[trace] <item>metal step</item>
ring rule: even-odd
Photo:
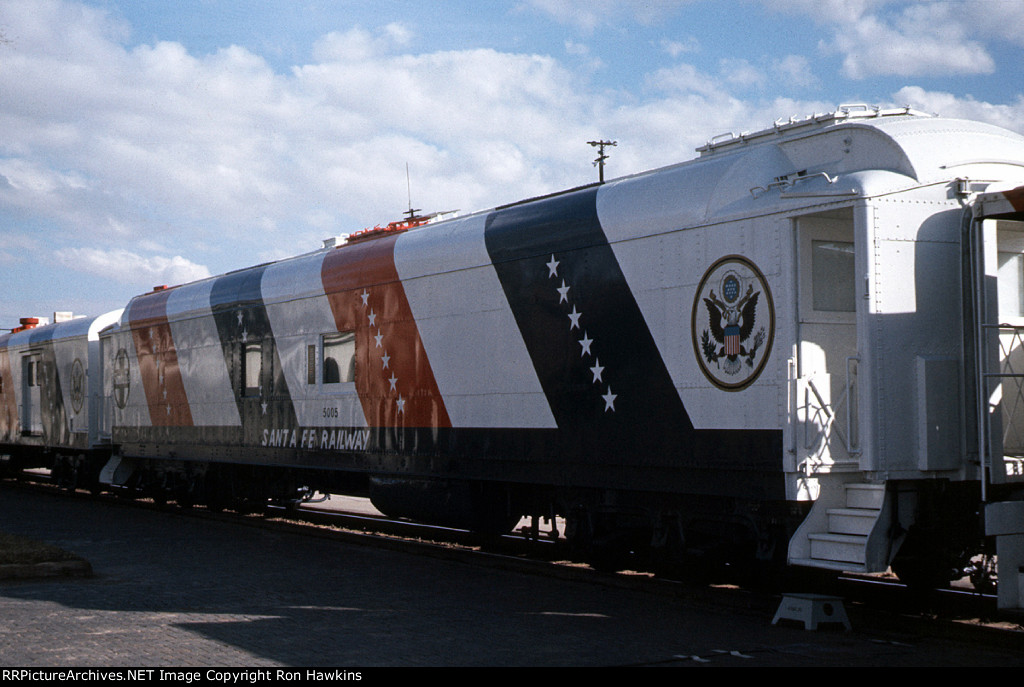
[[[865,553],[867,537],[863,536],[828,533],[809,534],[812,560],[852,563],[864,566],[866,558]]]
[[[848,562],[832,561],[817,559],[807,559],[795,558],[790,560],[790,565],[816,568],[820,569],[833,570],[839,572],[868,572],[866,565]]]
[[[829,532],[836,534],[857,535],[865,537],[870,534],[879,513],[879,509],[849,508],[835,508],[828,511]]]
[[[852,508],[873,509],[880,512],[884,502],[885,490],[885,484],[852,483],[845,485],[847,507]]]
[[[842,485],[838,493],[833,489],[831,502],[821,500],[816,506],[818,514],[816,527],[812,525],[811,531],[804,529],[804,545],[798,548],[802,552],[791,560],[791,564],[837,570],[856,571],[867,571],[869,555],[867,549],[870,536],[878,524],[885,501],[885,485],[859,482],[849,482]]]

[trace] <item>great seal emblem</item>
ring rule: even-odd
[[[130,374],[128,353],[124,348],[120,348],[116,355],[113,373],[113,387],[115,402],[119,409],[123,409],[126,407],[130,389]]]
[[[769,287],[763,275],[753,262],[741,256],[731,254],[716,261],[705,273],[696,291],[691,316],[691,336],[697,361],[704,375],[716,386],[724,390],[737,391],[744,389],[757,379],[764,367],[771,350],[774,334],[774,307]]]
[[[85,392],[85,373],[82,362],[79,358],[75,358],[72,365],[71,382],[71,395],[72,407],[75,414],[80,413],[84,404]]]

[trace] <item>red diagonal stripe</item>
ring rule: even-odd
[[[1024,187],[1017,187],[1017,188],[1004,192],[1003,194],[1017,212],[1024,211]]]
[[[450,427],[451,423],[424,348],[405,292],[394,264],[394,246],[398,236],[392,236],[341,247],[326,254],[322,269],[322,281],[339,331],[356,331],[356,387],[369,426],[400,427]],[[393,392],[389,380],[393,373],[397,379],[396,388]],[[371,309],[376,316],[374,326],[368,324]],[[375,337],[380,332],[383,344],[377,348]],[[399,411],[399,395],[404,400],[404,411]],[[389,355],[388,368],[384,367],[384,354]],[[362,295],[365,291],[368,296],[364,307]]]
[[[166,312],[166,304],[171,291],[165,290],[138,297],[132,302],[129,318],[140,372],[153,426],[191,426],[193,421],[178,363],[177,354]]]
[[[5,437],[12,440],[16,434],[18,420],[17,403],[11,370],[9,353],[6,347],[0,349],[0,437]]]

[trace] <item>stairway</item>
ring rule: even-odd
[[[885,533],[886,510],[885,485],[859,482],[836,483],[829,488],[822,484],[822,492],[804,523],[800,527],[790,544],[789,562],[793,565],[857,572],[879,572],[887,568],[889,548]]]

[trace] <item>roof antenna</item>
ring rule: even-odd
[[[404,214],[408,216],[406,221],[412,222],[416,217],[416,213],[422,209],[415,209],[412,207],[411,196],[411,184],[408,161],[406,164],[407,181],[408,203],[408,210]]]
[[[604,182],[604,173],[605,161],[610,157],[605,154],[605,147],[613,147],[617,145],[617,141],[603,140],[599,140],[597,141],[588,141],[588,144],[598,148],[599,152],[598,157],[594,160],[593,165],[599,167],[599,182],[603,184]]]

